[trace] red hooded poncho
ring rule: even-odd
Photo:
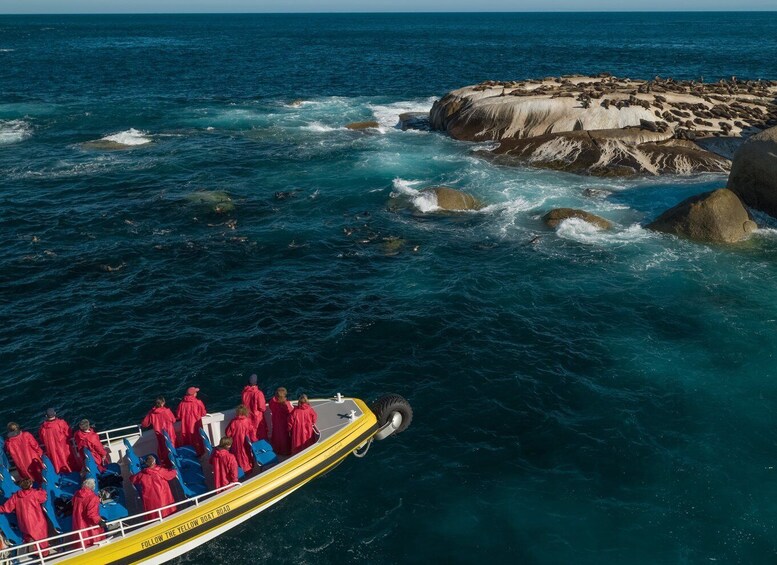
[[[175,502],[168,481],[172,480],[176,478],[176,471],[156,465],[150,468],[146,468],[131,477],[132,484],[140,487],[142,491],[142,502],[145,511],[154,510],[166,506]],[[162,511],[162,518],[171,514],[176,510],[175,506]]]
[[[31,489],[16,491],[0,508],[0,513],[6,513],[15,512],[20,530],[23,535],[23,541],[27,543],[48,538],[48,525],[41,505],[48,499],[46,493],[40,489],[30,488]],[[45,548],[50,544],[42,542],[40,547]],[[49,554],[45,551],[44,555]]]
[[[198,456],[202,455],[204,451],[203,442],[198,430],[202,428],[202,419],[207,413],[204,403],[193,395],[185,395],[178,407],[176,412],[176,416],[181,422],[181,432],[179,440],[179,445],[190,445],[194,446]]]
[[[287,400],[280,403],[274,396],[269,403],[272,419],[272,432],[270,442],[276,455],[288,456],[291,452],[291,446],[289,432],[289,417],[293,409],[293,405]]]
[[[67,473],[75,471],[80,471],[81,466],[78,460],[75,456],[71,447],[70,441],[73,437],[72,431],[68,425],[63,419],[56,418],[52,420],[47,420],[42,423],[39,432],[39,438],[44,446],[47,455],[52,462],[56,473]]]
[[[84,545],[88,548],[106,537],[100,533],[104,530],[99,525],[101,518],[99,511],[100,498],[91,489],[83,487],[73,495],[72,520],[72,529],[75,531],[85,528],[90,528],[73,538],[75,540],[84,539]],[[85,539],[92,536],[97,536],[90,539]]]
[[[83,459],[85,450],[89,450],[98,467],[100,472],[105,471],[106,467],[103,462],[104,458],[108,455],[100,440],[98,435],[91,427],[88,431],[77,430],[74,435],[76,446]]]
[[[246,437],[252,442],[257,441],[255,433],[255,429],[251,419],[245,416],[236,416],[230,423],[226,430],[226,436],[233,439],[233,443],[230,451],[235,457],[238,463],[247,474],[253,467],[251,450],[246,441]]]
[[[19,474],[22,478],[29,478],[38,483],[42,483],[42,463],[41,459],[42,453],[40,446],[30,432],[22,431],[16,436],[6,438],[5,449],[7,453],[13,460],[17,467]]]
[[[210,461],[214,475],[215,488],[219,488],[238,481],[238,465],[237,460],[234,455],[224,448],[216,448],[211,456]]]
[[[289,419],[289,429],[291,437],[291,454],[293,455],[313,444],[315,440],[313,427],[317,420],[317,415],[314,409],[308,404],[304,403],[297,406],[292,413]]]
[[[264,413],[267,407],[265,397],[262,391],[255,385],[248,385],[244,387],[242,394],[242,404],[246,406],[256,429],[256,439],[267,439],[267,425],[264,419]]]
[[[162,431],[167,432],[173,445],[176,445],[176,435],[174,427],[176,419],[171,410],[166,407],[158,407],[154,406],[148,413],[142,421],[141,426],[145,428],[153,428],[156,434],[158,443],[158,453],[160,460],[164,463],[169,462],[168,452],[165,440]]]

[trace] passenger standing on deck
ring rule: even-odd
[[[56,411],[52,408],[48,408],[45,414],[45,418],[39,430],[39,438],[45,449],[46,454],[54,466],[55,473],[69,473],[75,471],[80,471],[81,467],[80,463],[74,454],[71,444],[73,433],[69,426],[63,419],[57,418]]]
[[[99,471],[102,472],[106,470],[104,459],[107,457],[107,453],[99,438],[98,434],[93,430],[88,419],[82,419],[79,423],[79,429],[75,432],[74,436],[76,447],[82,459],[85,459],[84,451],[88,450],[96,463]]]
[[[18,483],[21,489],[13,494],[0,508],[0,513],[5,514],[15,512],[19,528],[23,536],[23,542],[27,543],[44,539],[48,537],[48,525],[41,505],[46,502],[47,496],[45,492],[39,489],[32,488],[32,479],[26,478]],[[39,546],[43,549],[50,547],[48,542],[41,542]],[[43,555],[47,556],[49,552],[44,550]]]
[[[270,400],[269,404],[272,417],[272,424],[271,443],[274,452],[278,455],[288,456],[291,452],[289,429],[289,418],[293,408],[290,402],[286,399],[287,391],[284,387],[279,387],[276,391],[275,396]]]
[[[264,414],[267,408],[264,393],[257,387],[257,374],[252,374],[249,379],[249,383],[244,388],[242,392],[242,404],[248,407],[249,415],[253,422],[255,427],[255,434],[257,439],[267,439],[268,435],[267,430],[267,424],[264,418]]]
[[[25,479],[29,478],[39,483],[43,482],[41,476],[43,464],[41,458],[43,452],[40,446],[30,432],[22,431],[19,425],[13,421],[7,424],[7,439],[5,445],[6,452],[13,460],[17,467],[20,476]]]
[[[236,416],[230,423],[226,429],[226,436],[232,438],[233,442],[230,451],[235,457],[237,462],[246,473],[250,472],[253,466],[252,459],[252,451],[246,440],[246,438],[252,442],[256,441],[255,429],[246,406],[241,404],[236,408]]]
[[[291,454],[293,455],[301,451],[315,442],[314,429],[317,419],[317,415],[314,409],[310,406],[309,401],[307,396],[303,394],[299,397],[297,406],[292,413],[289,419],[289,429],[291,437]]]
[[[210,463],[213,468],[215,488],[217,489],[238,481],[238,465],[237,460],[230,450],[233,444],[232,438],[228,437],[223,437],[219,444],[213,452],[210,458]]]
[[[157,464],[155,459],[151,454],[145,458],[145,468],[138,473],[130,477],[133,484],[140,487],[142,500],[144,511],[149,511],[158,509],[173,504],[175,501],[168,481],[175,479],[177,474],[175,470],[165,468]],[[173,506],[161,511],[162,517],[168,516],[177,509]]]
[[[194,446],[198,456],[202,456],[204,452],[204,446],[199,431],[203,426],[201,421],[207,412],[204,404],[201,400],[197,398],[197,394],[200,389],[196,387],[189,387],[184,397],[179,404],[176,412],[176,416],[181,422],[181,432],[179,442],[179,446],[190,445]]]
[[[176,444],[176,435],[174,427],[176,419],[171,410],[165,406],[165,398],[161,396],[155,400],[155,406],[150,410],[142,421],[141,426],[145,428],[153,428],[156,434],[158,445],[158,455],[162,463],[167,466],[171,466],[166,442],[162,432],[166,431],[173,446]]]
[[[88,478],[82,482],[81,489],[74,494],[72,501],[72,527],[73,531],[90,528],[76,535],[74,541],[79,541],[83,540],[84,547],[89,547],[104,539],[102,523],[103,521],[99,513],[100,498],[95,493],[95,480],[92,478]]]

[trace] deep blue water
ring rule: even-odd
[[[431,133],[403,132],[393,127],[400,112],[426,109],[447,90],[480,81],[606,71],[632,77],[777,78],[777,13],[634,14],[0,17],[0,417],[36,427],[44,408],[54,404],[71,422],[88,415],[103,429],[139,420],[159,392],[175,402],[189,383],[202,387],[208,407],[234,406],[246,376],[257,371],[267,392],[283,384],[295,394],[331,395],[338,391],[370,399],[391,391],[407,396],[417,412],[413,428],[299,491],[269,511],[182,559],[194,563],[235,562],[372,563],[507,561],[521,563],[774,563],[777,559],[777,443],[775,439],[777,320],[777,232],[767,228],[739,247],[707,247],[649,233],[639,226],[684,197],[725,184],[722,176],[613,181],[493,166],[468,145]],[[481,213],[448,218],[430,213],[416,189],[443,183],[465,189],[490,205]],[[617,222],[611,234],[567,222],[556,233],[542,227],[539,216],[559,204],[582,207]],[[235,208],[220,214],[201,202],[203,191],[228,193]],[[87,143],[115,136],[139,144],[124,150],[97,149]],[[352,132],[341,127],[355,120],[378,120],[380,131]],[[604,190],[600,199],[583,196],[584,188]]]

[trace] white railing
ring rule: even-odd
[[[138,436],[142,436],[142,428],[136,424],[97,432],[102,443],[109,444],[113,441],[121,440],[125,438],[129,438]]]
[[[87,534],[96,527],[92,526],[79,530],[65,533],[20,545],[11,545],[0,551],[0,565],[21,565],[37,563],[44,564],[71,554],[80,553],[91,548],[86,545],[90,540],[94,540],[93,547],[98,547],[110,542],[114,539],[127,537],[130,533],[155,523],[161,523],[184,509],[199,506],[203,500],[241,484],[235,482],[191,498],[186,499],[163,507],[106,523],[106,529],[96,534]],[[174,513],[163,517],[164,510],[175,508]],[[49,543],[49,548],[42,548],[41,543]],[[8,556],[9,552],[15,555]]]

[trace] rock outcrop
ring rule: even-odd
[[[571,76],[537,81],[503,82],[491,81],[453,91],[434,103],[430,115],[431,129],[444,131],[456,139],[472,141],[500,141],[496,154],[510,154],[524,163],[592,174],[632,174],[689,173],[727,170],[730,162],[725,158],[744,138],[777,122],[777,81],[721,81],[713,84],[657,78],[651,81],[635,81],[607,76]],[[707,140],[723,138],[718,144]]]
[[[757,228],[738,196],[728,189],[719,189],[697,195],[687,199],[663,213],[647,227],[653,230],[671,234],[700,242],[719,243],[734,243],[745,240]]]
[[[602,229],[606,230],[611,229],[613,224],[609,221],[603,218],[583,210],[568,208],[560,208],[552,210],[543,216],[543,221],[547,226],[555,229],[565,220],[572,218],[580,219]]]
[[[379,123],[375,121],[363,121],[357,122],[350,123],[345,126],[347,129],[356,130],[360,130],[380,127]]]
[[[473,196],[465,192],[445,186],[424,189],[420,192],[425,193],[432,193],[435,195],[437,206],[440,210],[447,211],[461,211],[478,210],[483,208],[483,204]]]
[[[777,127],[773,127],[750,138],[735,153],[727,187],[739,196],[748,206],[767,213],[777,218]]]
[[[430,128],[430,118],[428,112],[409,112],[400,114],[398,124],[402,131],[411,130],[415,130],[428,131]]]

